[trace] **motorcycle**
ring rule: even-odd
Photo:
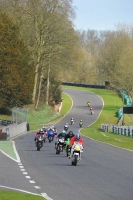
[[[65,151],[66,149],[67,158],[70,154],[71,150],[70,146],[69,148],[70,139],[69,137],[66,142],[66,146]]]
[[[92,110],[90,110],[91,115],[95,114],[94,113],[94,111]]]
[[[68,129],[68,126],[64,126],[64,129],[67,133]]]
[[[44,139],[42,135],[38,135],[36,139],[36,143],[37,151],[40,151],[41,147],[42,149]]]
[[[50,130],[47,132],[47,137],[49,141],[50,144],[53,140],[55,135],[54,132],[55,131]]]
[[[78,161],[81,160],[81,155],[83,151],[83,147],[81,143],[79,142],[74,142],[73,147],[72,145],[73,150],[73,154],[71,160],[71,164],[75,166],[76,166]]]
[[[47,132],[44,132],[44,142],[46,142],[47,134]]]
[[[88,107],[90,107],[90,102],[87,102]]]
[[[65,146],[65,140],[62,136],[62,138],[60,138],[59,137],[57,146],[56,150],[56,154],[60,154],[61,151],[62,153]]]
[[[74,119],[71,119],[71,125],[75,124],[74,123]]]
[[[83,122],[79,122],[79,127],[82,128]]]

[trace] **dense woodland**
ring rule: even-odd
[[[61,100],[61,82],[69,82],[104,85],[104,81],[110,81],[111,85],[117,89],[125,89],[132,98],[133,96],[133,89],[132,85],[133,79],[133,27],[126,24],[120,24],[117,26],[115,31],[100,31],[87,29],[87,31],[81,30],[76,30],[74,26],[75,10],[71,0],[0,0],[0,108],[18,106],[18,107],[29,104],[33,104],[35,109],[42,104],[52,105],[53,103],[58,104]]]

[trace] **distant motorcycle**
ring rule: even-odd
[[[56,150],[56,154],[60,154],[60,152],[63,152],[65,145],[65,140],[62,136],[62,138],[59,138],[58,141]]]
[[[94,111],[92,110],[90,110],[90,114],[93,115],[94,113]]]
[[[79,142],[74,142],[73,147],[72,145],[73,150],[73,154],[71,160],[71,164],[75,166],[76,166],[78,161],[81,160],[81,155],[83,151],[83,147],[81,143]]]
[[[71,119],[71,125],[75,124],[74,123],[74,119]]]
[[[67,133],[69,127],[65,125],[64,128],[64,129]]]
[[[79,127],[82,128],[83,122],[79,122]]]
[[[90,102],[87,102],[88,107],[90,107]]]
[[[36,143],[37,151],[40,151],[41,147],[42,149],[44,139],[42,135],[38,135],[36,139]]]

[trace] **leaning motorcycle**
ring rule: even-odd
[[[44,139],[42,135],[38,135],[36,139],[36,143],[37,151],[40,151],[41,147],[42,149]]]
[[[58,141],[56,150],[56,154],[60,154],[61,151],[62,153],[65,146],[65,140],[62,136],[62,138],[59,138]]]
[[[81,160],[81,155],[83,151],[83,147],[81,143],[79,142],[74,142],[73,147],[72,145],[73,154],[71,160],[71,164],[75,166],[76,166],[78,161]]]

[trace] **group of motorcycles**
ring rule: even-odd
[[[61,138],[59,138],[57,144],[56,150],[56,154],[59,154],[64,151],[66,152],[66,156],[69,157],[71,153],[71,148],[73,148],[73,153],[71,159],[71,164],[75,166],[76,166],[78,161],[81,160],[81,155],[83,151],[83,148],[81,143],[77,141],[76,143],[75,141],[72,147],[69,146],[70,140],[70,138],[69,138],[65,141],[64,137]],[[67,127],[68,126],[64,126],[64,130],[67,132],[69,128],[69,126]],[[71,125],[74,124],[74,119],[71,119]],[[82,122],[81,125],[82,127]]]
[[[77,165],[77,163],[81,158],[81,154],[83,151],[82,146],[80,142],[75,142],[72,147],[70,148],[69,143],[70,143],[70,139],[69,137],[66,141],[64,137],[59,137],[57,141],[56,152],[56,154],[59,154],[64,151],[66,152],[66,156],[69,157],[71,153],[71,148],[72,148],[73,148],[73,152],[71,160],[71,164],[75,166]],[[57,130],[56,129],[49,128],[49,129],[45,130],[47,129],[41,130],[43,131],[42,134],[37,134],[35,138],[35,142],[37,149],[37,151],[41,151],[39,150],[43,147],[44,141],[45,143],[47,138],[50,144],[54,139],[57,134]],[[67,122],[64,126],[64,129],[66,134],[69,128],[69,124]],[[70,124],[72,125],[74,124],[74,120],[73,117],[70,121]],[[79,127],[82,127],[83,124],[82,119],[79,123]]]
[[[93,115],[94,113],[94,111],[91,107],[90,109],[90,114]],[[87,102],[87,106],[90,107],[91,106],[90,102]]]
[[[39,134],[38,133],[35,140],[36,148],[37,146],[37,151],[41,151],[39,150],[43,147],[44,141],[45,143],[47,138],[50,144],[54,139],[54,138],[57,134],[57,130],[55,129],[56,130],[49,128],[51,129],[45,130],[47,129],[43,130],[42,129],[43,133]]]

